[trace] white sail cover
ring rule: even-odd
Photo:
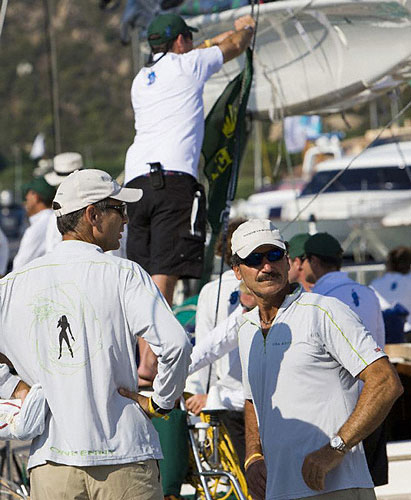
[[[286,115],[338,111],[392,89],[411,78],[411,0],[406,0],[286,0],[260,5],[255,55],[255,74],[253,88],[249,102],[249,111],[278,118]],[[189,24],[200,29],[198,40],[204,40],[232,28],[234,20],[241,15],[250,14],[251,6],[243,8],[189,18]],[[228,63],[207,83],[204,94],[206,110],[210,108],[230,80],[239,72],[243,65],[242,57]]]

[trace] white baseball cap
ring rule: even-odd
[[[45,175],[45,179],[50,185],[55,186],[60,185],[62,181],[66,179],[69,174],[75,171],[83,168],[83,162],[81,154],[76,152],[67,152],[56,155],[53,160],[53,170]]]
[[[237,254],[241,259],[245,258],[259,246],[269,244],[285,250],[286,246],[282,236],[277,227],[268,219],[250,219],[242,224],[233,232],[231,241],[232,251],[232,255]]]
[[[123,188],[107,173],[101,170],[93,169],[86,169],[84,170],[78,170],[70,174],[60,185],[57,190],[53,203],[58,204],[58,208],[53,206],[55,214],[58,217],[77,211],[99,201],[109,198],[130,203],[139,201],[143,195],[143,190],[132,188]]]

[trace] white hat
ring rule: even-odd
[[[268,219],[251,219],[242,224],[233,232],[231,241],[232,251],[232,255],[237,254],[241,259],[245,258],[259,246],[269,244],[285,250],[286,246],[282,236],[277,227]]]
[[[62,182],[58,188],[53,202],[58,204],[61,207],[53,210],[58,218],[59,217],[79,210],[99,201],[109,198],[130,203],[139,201],[143,195],[142,189],[127,188],[123,188],[107,173],[103,171],[95,169],[86,169],[84,170],[78,170],[72,173]]]
[[[53,170],[45,175],[45,178],[48,183],[53,186],[57,186],[71,173],[75,171],[83,168],[83,162],[81,154],[74,152],[67,152],[56,155],[53,160]]]

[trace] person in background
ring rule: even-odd
[[[308,233],[300,233],[293,236],[288,242],[288,256],[290,268],[288,276],[290,283],[300,283],[303,287],[305,291],[310,291],[313,285],[312,283],[308,283],[305,279],[305,276],[303,270],[303,263],[305,256],[304,244],[310,236]]]
[[[404,331],[406,334],[411,331],[411,322],[410,318],[411,310],[411,247],[407,246],[400,246],[391,250],[387,256],[386,265],[386,273],[381,277],[374,279],[369,285],[376,291],[381,307],[383,311],[394,307],[398,304],[402,305],[408,312],[407,320],[405,324]]]
[[[306,240],[304,245],[305,257],[303,264],[303,270],[306,281],[314,285],[311,291],[324,296],[335,297],[351,308],[358,316],[373,337],[378,346],[383,349],[385,342],[385,328],[381,309],[375,293],[370,287],[360,284],[349,278],[347,273],[341,271],[343,251],[338,241],[331,235],[327,233],[317,233]],[[368,465],[375,487],[388,483],[388,461],[386,451],[386,437],[384,427],[382,424],[372,433],[363,442]]]
[[[81,154],[76,152],[64,152],[66,153],[61,153],[55,156],[53,160],[53,170],[50,172],[44,175],[44,177],[48,184],[56,188],[66,179],[69,174],[77,170],[81,170],[83,167],[83,160]],[[47,228],[46,235],[46,253],[52,251],[59,242],[62,241],[62,234],[58,231],[55,214],[53,214],[50,218]]]
[[[46,252],[46,234],[49,221],[52,216],[54,217],[51,207],[52,201],[56,191],[55,187],[51,186],[43,177],[35,177],[23,187],[24,197],[24,206],[29,220],[29,224],[22,237],[18,251],[13,261],[13,271],[19,269],[32,260],[45,254]]]
[[[6,273],[8,268],[10,251],[9,248],[9,243],[7,238],[2,229],[0,227],[0,277],[3,277]]]

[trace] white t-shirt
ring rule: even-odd
[[[19,249],[13,261],[13,271],[18,269],[34,259],[43,255],[46,253],[46,234],[49,221],[51,217],[55,218],[54,213],[51,209],[44,209],[29,218],[29,226],[24,233],[20,243]]]
[[[53,216],[50,216],[46,231],[46,253],[51,252],[62,240],[62,236],[57,227],[57,222],[56,217],[53,212]]]
[[[1,326],[0,351],[10,359],[21,378],[30,385],[40,383],[51,411],[44,433],[33,441],[28,467],[44,464],[47,460],[70,465],[83,466],[127,463],[161,457],[160,445],[156,431],[137,403],[117,393],[120,386],[136,391],[138,378],[135,356],[136,336],[144,337],[158,357],[158,373],[153,384],[153,400],[163,408],[172,408],[176,399],[182,394],[190,360],[191,346],[186,334],[148,274],[136,263],[106,254],[95,245],[79,241],[62,241],[52,252],[9,274],[0,281],[0,314]],[[8,399],[16,383],[16,377],[10,376],[4,364],[0,367],[0,397]]]
[[[260,435],[267,468],[266,500],[285,500],[316,495],[305,483],[301,471],[304,459],[307,454],[327,444],[352,413],[358,399],[357,375],[371,363],[385,355],[355,314],[342,302],[332,297],[326,297],[313,293],[304,293],[300,287],[286,297],[265,340],[261,332],[258,307],[243,315],[244,321],[239,329],[239,341],[245,397],[253,400],[258,419]],[[372,488],[373,484],[368,469],[361,442],[349,451],[340,465],[326,476],[324,493],[349,488]]]
[[[134,110],[136,135],[133,144],[128,148],[125,165],[125,184],[136,177],[148,173],[150,169],[148,162],[160,162],[165,170],[169,170],[185,172],[197,178],[199,160],[204,132],[203,88],[205,83],[213,74],[221,69],[223,62],[223,54],[217,46],[205,49],[197,49],[184,54],[167,53],[163,58],[160,54],[155,55],[156,64],[142,68],[133,81],[131,92],[132,105]]]
[[[381,308],[377,297],[374,291],[369,287],[358,283],[349,278],[346,272],[337,271],[325,274],[318,280],[311,291],[318,294],[337,298],[350,307],[359,317],[364,324],[366,328],[372,335],[377,344],[381,347],[385,347],[385,330]]]
[[[380,301],[381,308],[384,310],[394,306],[398,303],[404,306],[410,313],[407,318],[407,322],[405,326],[405,331],[411,330],[411,273],[405,274],[394,272],[387,272],[385,275],[372,281],[370,286],[376,290],[377,296]]]
[[[240,297],[238,293],[240,282],[235,276],[233,270],[227,270],[222,276],[218,314],[216,323],[215,316],[219,279],[215,280],[206,284],[201,290],[197,305],[195,334],[196,344],[201,344],[204,340],[209,338],[214,326],[223,322],[238,306]],[[244,399],[241,380],[241,366],[238,348],[217,360],[213,368],[210,385],[218,385],[220,396],[224,406],[231,410],[241,411],[244,406]],[[189,377],[185,389],[194,393],[206,393],[210,367],[205,365],[196,374]]]

